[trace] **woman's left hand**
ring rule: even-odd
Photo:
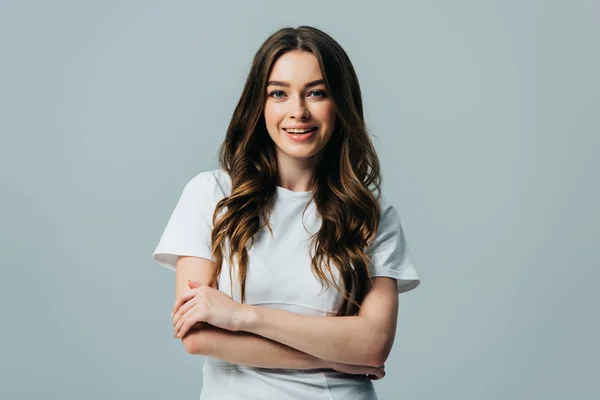
[[[184,336],[192,326],[199,322],[205,322],[216,327],[233,331],[240,330],[246,317],[248,305],[237,303],[224,293],[207,285],[199,285],[197,282],[189,281],[191,289],[183,293],[176,301],[173,308],[173,323],[175,330],[175,335],[180,338]]]

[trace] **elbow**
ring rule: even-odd
[[[203,355],[203,345],[202,343],[203,335],[198,332],[191,332],[182,337],[181,341],[185,350],[188,354],[199,355]]]
[[[195,355],[208,355],[207,352],[209,351],[208,347],[214,339],[214,336],[210,339],[211,332],[215,331],[213,327],[206,323],[199,323],[194,325],[181,340],[182,343],[187,353]]]
[[[181,341],[186,352],[190,354],[197,354],[198,352],[198,347],[196,343],[196,339],[195,335],[190,335],[188,334],[181,339]]]
[[[385,363],[388,358],[391,351],[392,346],[393,342],[393,338],[386,338],[381,340],[375,345],[371,347],[371,351],[369,351],[365,365],[373,367],[379,367]]]
[[[206,338],[206,336],[211,329],[207,329],[209,324],[202,323],[198,323],[193,326],[190,329],[186,334],[181,340],[183,346],[187,353],[195,355],[205,355],[205,345],[210,342]]]
[[[389,355],[389,351],[384,350],[381,350],[377,351],[373,351],[369,356],[365,363],[367,366],[374,367],[379,367],[383,365],[386,361]]]

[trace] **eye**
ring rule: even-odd
[[[283,97],[279,97],[278,94],[284,94],[284,92],[280,90],[274,90],[276,91],[272,91],[269,95],[271,97],[275,97],[273,98],[279,99]]]
[[[311,92],[310,91],[310,95],[317,95],[312,97],[320,97],[322,98],[326,97],[326,93],[322,90],[315,90]]]

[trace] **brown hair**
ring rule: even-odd
[[[216,265],[210,284],[216,281],[222,269],[223,255],[228,250],[230,265],[234,265],[233,258],[238,257],[238,273],[242,303],[245,299],[245,281],[248,262],[247,242],[265,225],[271,229],[268,216],[272,199],[275,193],[278,174],[275,146],[267,131],[263,113],[266,96],[267,81],[275,61],[286,52],[299,49],[314,54],[318,60],[328,93],[336,108],[336,121],[333,135],[323,150],[324,154],[312,180],[312,198],[322,219],[321,229],[313,235],[312,269],[323,285],[333,284],[345,299],[337,315],[356,315],[371,284],[367,249],[374,239],[380,222],[381,179],[379,161],[365,125],[361,95],[358,79],[349,57],[336,41],[321,30],[308,26],[294,28],[283,28],[274,33],[264,42],[256,53],[240,98],[235,109],[219,154],[220,165],[232,179],[231,195],[219,201],[213,214],[212,250]],[[332,278],[330,261],[339,270],[343,283],[341,288]]]

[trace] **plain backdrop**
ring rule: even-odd
[[[174,298],[174,274],[151,261],[151,254],[186,182],[197,173],[218,167],[216,156],[257,48],[274,31],[285,26],[312,25],[328,32],[346,49],[358,73],[364,97],[366,119],[381,160],[386,195],[398,209],[422,283],[415,291],[401,295],[396,344],[386,365],[387,377],[375,383],[381,399],[450,400],[481,399],[598,399],[600,238],[599,137],[600,5],[594,1],[339,1],[5,1],[0,2],[0,104],[1,250],[0,301],[2,324],[0,347],[0,399],[197,399],[202,385],[202,357],[189,355],[172,335],[170,312]]]

